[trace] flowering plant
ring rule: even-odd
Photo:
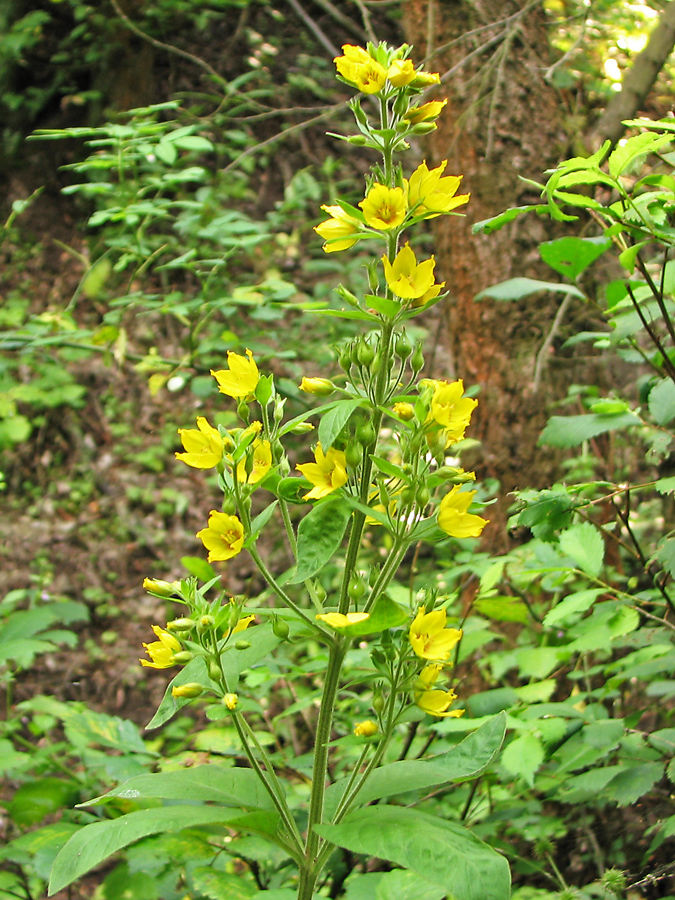
[[[445,174],[446,162],[430,170],[424,161],[407,178],[395,155],[409,148],[408,138],[432,131],[445,102],[419,100],[440,78],[413,66],[408,48],[368,45],[366,49],[348,45],[335,61],[340,80],[372,97],[377,112],[373,120],[356,97],[350,103],[360,134],[337,137],[379,152],[358,207],[339,199],[323,208],[329,218],[315,227],[328,253],[347,251],[363,240],[376,241],[377,255],[368,265],[371,292],[360,298],[339,286],[343,307],[319,312],[360,321],[371,330],[339,349],[340,377],[304,377],[301,390],[328,400],[308,415],[285,420],[285,404],[270,375],[262,374],[251,352],[227,354],[227,368],[212,372],[221,393],[235,401],[242,427],[228,430],[199,417],[196,428],[178,430],[184,451],[175,454],[184,465],[216,471],[224,502],[197,534],[213,563],[249,553],[276,602],[246,607],[244,598],[208,597],[218,578],[199,587],[195,578],[173,583],[145,579],[149,593],[183,605],[181,615],[154,629],[158,641],[144,645],[152,668],[180,667],[149,727],[159,726],[186,704],[206,699],[209,718],[228,718],[238,735],[246,765],[224,767],[215,763],[134,778],[93,804],[115,797],[182,802],[162,818],[161,808],[133,810],[120,818],[88,825],[70,839],[55,862],[50,889],[59,890],[100,860],[137,837],[177,828],[211,826],[223,840],[251,832],[272,843],[285,861],[275,885],[261,886],[260,897],[312,900],[342,851],[376,857],[408,870],[410,896],[434,888],[461,900],[509,897],[507,861],[462,826],[402,805],[373,802],[478,776],[497,754],[504,734],[503,718],[493,718],[444,753],[406,760],[418,727],[463,715],[455,690],[444,686],[459,652],[463,629],[446,600],[427,592],[406,608],[387,592],[410,547],[419,543],[478,537],[487,521],[471,509],[476,492],[463,487],[476,476],[446,462],[446,451],[463,438],[477,401],[465,396],[463,382],[419,378],[424,362],[421,344],[410,341],[405,324],[447,295],[436,278],[434,257],[419,260],[403,233],[427,218],[452,214],[470,198],[457,192],[462,178]],[[259,734],[265,708],[241,684],[246,671],[281,647],[305,640],[321,647],[325,662],[307,772],[277,743],[275,751]],[[279,517],[295,564],[284,576],[272,572],[259,547],[259,535]],[[314,415],[320,418],[312,452],[292,470],[283,442],[289,434],[306,432]],[[345,667],[356,643],[360,662],[358,684],[345,685]],[[387,547],[378,566],[366,561],[364,540]],[[273,498],[256,516],[252,515],[253,492],[265,492]],[[327,590],[323,574],[331,564],[340,572],[335,591]],[[399,758],[391,757],[394,736],[408,730]],[[394,449],[382,438],[385,429],[396,436]],[[338,896],[341,882],[335,877],[328,896]],[[344,718],[351,718],[350,734],[341,733]],[[352,881],[362,868],[353,864]]]

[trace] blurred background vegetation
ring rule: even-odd
[[[286,0],[101,0],[6,0],[0,11],[0,504],[0,675],[5,691],[0,747],[3,804],[0,898],[39,898],[57,847],[91,814],[72,805],[169,757],[184,765],[216,755],[236,759],[232,736],[213,726],[194,738],[194,719],[184,715],[158,734],[141,732],[164,690],[136,661],[142,641],[167,610],[140,590],[143,577],[213,576],[195,537],[213,503],[207,478],[174,462],[178,427],[190,427],[197,414],[229,426],[208,373],[231,350],[251,349],[299,413],[308,405],[297,387],[301,375],[324,374],[334,368],[335,348],[352,336],[352,322],[307,313],[340,302],[332,290],[339,279],[356,293],[368,283],[358,255],[324,254],[312,228],[337,193],[356,201],[363,193],[364,150],[325,136],[346,126],[345,93],[335,81],[332,59],[343,43],[413,42],[415,60],[443,77],[437,97],[449,100],[438,131],[413,148],[414,162],[446,160],[473,196],[465,218],[435,219],[427,241],[452,295],[412,336],[427,338],[429,378],[462,378],[479,389],[480,406],[463,456],[482,481],[482,498],[494,500],[484,543],[449,541],[433,560],[423,550],[407,563],[398,600],[430,585],[453,597],[467,635],[459,662],[468,716],[434,726],[439,749],[502,708],[510,711],[510,748],[480,782],[419,803],[440,803],[447,818],[463,818],[511,860],[519,900],[562,896],[649,898],[675,896],[672,861],[675,650],[672,645],[672,487],[606,504],[597,485],[664,481],[672,470],[669,412],[652,411],[660,435],[610,430],[537,444],[550,414],[589,413],[600,399],[647,405],[653,384],[638,334],[639,363],[616,341],[578,337],[606,332],[618,262],[606,255],[579,273],[581,298],[541,291],[500,302],[480,293],[513,277],[552,278],[538,247],[564,235],[594,238],[594,221],[564,222],[519,215],[497,233],[471,227],[510,208],[537,202],[544,170],[627,134],[622,119],[667,117],[672,108],[675,7],[671,2],[607,0]],[[247,897],[273,882],[284,861],[262,859],[253,839],[223,864],[223,880],[215,888],[203,871],[209,852],[204,836],[190,835],[161,848],[146,840],[69,896],[112,898]],[[295,689],[300,725],[289,715],[275,725],[281,741],[303,754],[302,715],[310,715],[316,678],[306,651]],[[588,516],[607,551],[571,520],[559,483],[587,483]],[[238,558],[218,571],[227,590],[257,598],[263,587],[244,559]],[[603,593],[589,576],[638,596],[639,614],[595,602]],[[264,548],[276,570],[288,567],[277,546]],[[360,900],[336,875],[333,895]],[[147,862],[163,852],[176,860],[165,870]],[[516,490],[525,506],[507,528]],[[253,670],[248,687],[263,683]]]

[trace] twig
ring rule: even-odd
[[[363,43],[365,37],[364,32],[353,20],[346,15],[329,0],[315,0],[313,1],[344,27],[353,34]],[[370,38],[375,43],[377,43],[377,39]]]
[[[318,40],[328,51],[333,56],[340,56],[339,51],[335,46],[314,21],[305,11],[297,0],[286,0],[292,8]]]
[[[547,363],[546,355],[551,346],[572,299],[572,293],[567,293],[563,299],[557,311],[548,333],[545,338],[536,358],[532,386],[532,393],[536,394],[539,389],[543,372]]]
[[[502,92],[502,87],[505,81],[505,69],[510,49],[516,33],[519,29],[517,22],[512,28],[508,29],[502,45],[498,52],[499,58],[496,71],[488,115],[485,155],[486,161],[491,159],[493,150],[496,116]]]
[[[364,0],[353,0],[353,1],[360,13],[362,18],[363,24],[369,40],[375,44],[378,42],[377,36],[373,27],[371,17]]]

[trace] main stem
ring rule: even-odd
[[[315,884],[321,869],[316,865],[321,843],[321,838],[313,828],[322,821],[327,776],[330,738],[332,729],[334,707],[339,687],[339,678],[348,643],[345,639],[340,639],[330,646],[329,658],[316,733],[316,739],[311,793],[303,864],[301,865],[298,892],[298,900],[312,900]]]

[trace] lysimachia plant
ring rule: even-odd
[[[405,760],[417,725],[461,716],[464,711],[449,681],[462,637],[461,623],[447,610],[448,600],[427,592],[406,608],[387,591],[412,544],[479,537],[487,521],[470,509],[476,492],[465,488],[476,477],[448,459],[449,449],[463,439],[477,401],[465,396],[462,382],[419,378],[424,362],[421,344],[410,341],[404,325],[446,295],[436,279],[434,257],[419,260],[407,239],[409,229],[428,218],[451,213],[470,199],[458,192],[461,178],[422,163],[406,178],[397,154],[408,149],[408,137],[431,131],[444,103],[420,100],[440,77],[414,67],[407,47],[369,46],[365,49],[347,45],[336,63],[340,79],[373,100],[350,102],[360,134],[343,138],[381,154],[367,178],[364,199],[355,207],[340,199],[324,209],[330,217],[316,227],[328,253],[345,251],[366,240],[377,249],[368,266],[370,293],[360,298],[339,286],[344,308],[321,312],[361,321],[371,330],[339,349],[340,376],[302,378],[301,390],[326,400],[310,414],[288,420],[272,376],[261,373],[252,353],[228,353],[227,367],[212,372],[221,393],[235,402],[241,428],[215,427],[204,417],[180,433],[184,451],[175,455],[190,467],[216,471],[223,499],[198,534],[213,564],[247,552],[266,582],[271,603],[246,607],[245,598],[209,597],[217,578],[200,587],[194,578],[174,583],[145,580],[149,593],[182,604],[182,614],[154,630],[157,640],[146,645],[145,668],[180,668],[149,727],[157,727],[194,699],[208,700],[207,717],[232,723],[243,751],[241,766],[211,764],[135,778],[91,804],[104,805],[113,797],[182,802],[166,807],[139,809],[119,818],[89,824],[65,845],[53,868],[51,892],[59,890],[116,850],[141,836],[209,825],[216,857],[237,856],[237,835],[253,834],[270,842],[269,859],[282,858],[273,875],[264,880],[256,863],[259,896],[306,899],[338,895],[346,874],[336,875],[335,858],[349,859],[354,878],[364,869],[351,854],[375,857],[406,870],[408,896],[504,900],[510,895],[507,862],[463,826],[406,806],[376,802],[411,791],[427,791],[480,774],[499,751],[505,728],[501,716],[488,721],[460,744],[433,756]],[[274,665],[290,680],[298,670],[291,650],[303,641],[323,652],[318,718],[304,720],[312,729],[307,777],[302,777],[304,762],[286,754],[265,727],[268,720],[246,673],[274,653]],[[262,531],[282,527],[295,563],[289,572],[274,574],[260,549]],[[313,434],[312,416],[320,417],[311,457],[292,469],[284,444],[290,434]],[[377,566],[364,546],[381,540],[387,547]],[[411,740],[392,754],[393,739],[412,724]],[[400,872],[392,871],[384,896],[401,889]],[[262,495],[272,498],[256,516]],[[321,577],[330,567],[335,579]]]

